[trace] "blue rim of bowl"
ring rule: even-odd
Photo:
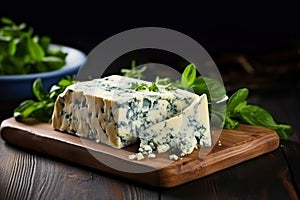
[[[66,60],[66,65],[64,66],[60,69],[48,72],[36,73],[30,74],[10,75],[0,75],[0,81],[7,81],[26,80],[36,78],[43,78],[52,77],[56,75],[61,75],[62,73],[66,74],[78,70],[84,62],[86,58],[86,54],[80,50],[68,46],[57,44],[51,44],[50,47],[51,48],[59,47],[64,52],[68,53]],[[76,58],[76,60],[72,59]]]

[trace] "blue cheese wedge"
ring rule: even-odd
[[[168,119],[154,125],[150,127],[144,131],[145,137],[140,137],[141,141],[141,146],[144,146],[145,144],[152,143],[156,144],[158,152],[164,152],[170,149],[177,153],[178,155],[183,156],[190,153],[200,145],[204,147],[211,147],[211,139],[207,105],[208,105],[207,98],[205,94],[198,97],[187,107],[178,114]]]
[[[207,99],[205,94],[201,96],[195,94],[187,91],[178,89],[172,90],[167,90],[162,87],[156,92],[150,91],[136,91],[130,87],[134,83],[150,85],[152,83],[144,81],[116,75],[112,75],[104,78],[82,82],[78,82],[70,86],[58,97],[56,101],[52,118],[52,125],[54,129],[94,140],[117,148],[121,148],[140,141],[139,153],[151,155],[155,152],[161,152],[171,150],[181,156],[191,153],[195,149],[200,145],[207,146],[211,145],[208,108]]]

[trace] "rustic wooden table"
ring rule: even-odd
[[[293,125],[294,129],[294,134],[288,141],[280,141],[280,147],[271,152],[197,180],[172,188],[166,189],[149,187],[128,181],[102,172],[76,165],[51,157],[34,153],[11,145],[0,139],[0,199],[299,199],[300,193],[300,151],[299,128],[300,94],[294,91],[279,94],[259,93],[251,95],[249,100],[253,103],[261,105],[270,111],[278,121],[286,122]]]

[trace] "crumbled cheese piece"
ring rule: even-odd
[[[169,159],[172,160],[176,160],[174,161],[178,160],[179,157],[175,154],[171,154],[170,156],[169,154]]]
[[[150,153],[149,155],[148,153],[148,158],[156,158],[156,155],[154,153]]]
[[[144,158],[144,157],[142,153],[137,153],[136,155],[136,159],[139,160],[145,159]]]
[[[167,144],[161,144],[163,145],[158,145],[157,148],[158,153],[162,153],[167,152],[170,148],[171,147]]]
[[[127,157],[131,160],[137,159],[135,158],[137,157],[136,154],[131,154]]]

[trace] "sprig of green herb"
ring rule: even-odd
[[[226,95],[226,91],[224,86],[218,81],[214,79],[208,77],[198,76],[197,78],[197,72],[196,68],[194,64],[189,64],[185,69],[181,76],[181,80],[176,81],[172,82],[169,78],[165,78],[157,77],[156,78],[154,83],[157,85],[162,86],[167,90],[171,90],[177,88],[188,90],[196,93],[201,94],[206,93],[208,97],[208,102],[216,102],[222,100]],[[131,69],[120,69],[124,76],[128,77],[143,77],[141,73],[146,69],[145,65],[143,71],[137,71],[134,65]],[[132,88],[138,90],[146,90],[147,88],[145,84],[141,84],[139,85],[133,85]],[[136,79],[142,79],[138,78]]]
[[[239,123],[244,123],[252,125],[267,127],[276,131],[281,139],[287,139],[292,133],[292,126],[284,124],[279,124],[275,121],[270,113],[266,110],[256,105],[251,105],[247,103],[247,99],[250,91],[246,88],[241,88],[234,93],[229,99],[227,106],[225,121],[224,127],[228,129],[235,129],[239,127]]]
[[[132,82],[134,83],[131,83],[131,89],[133,89],[137,91],[142,91],[147,89],[149,87],[144,83],[140,84],[136,82]]]
[[[1,21],[4,26],[0,28],[0,75],[9,75],[26,74],[44,72],[56,70],[60,68],[65,65],[65,60],[67,53],[62,52],[60,48],[48,48],[51,42],[50,38],[45,36],[41,37],[33,34],[33,28],[27,28],[25,22],[18,25],[10,19],[2,16]]]
[[[27,100],[21,103],[18,107],[14,109],[14,118],[18,121],[23,121],[31,117],[37,119],[41,121],[48,122],[51,118],[53,111],[55,102],[58,95],[64,91],[66,87],[70,85],[75,83],[75,77],[68,76],[66,77],[61,79],[57,84],[58,85],[54,85],[50,88],[49,92],[47,92],[42,83],[41,79],[36,79],[33,84],[33,93],[36,98],[36,100]]]
[[[137,91],[146,91],[144,90],[155,92],[159,91],[159,89],[155,82],[152,82],[151,85],[148,86],[147,84],[143,83],[140,84],[136,82],[135,82],[131,84],[131,89],[133,89]]]
[[[155,80],[155,83],[159,85],[165,85],[174,84],[170,81],[172,80],[168,77],[162,78],[158,76],[157,76]]]
[[[182,72],[181,81],[181,87],[184,89],[189,90],[192,86],[194,83],[195,82],[197,73],[196,68],[194,65],[195,64],[189,64],[185,69],[183,73]]]
[[[150,86],[148,88],[149,91],[157,92],[159,89],[155,82],[152,82]]]
[[[196,77],[196,72],[197,72],[196,68],[194,64],[189,64],[185,69],[182,75],[181,80],[181,88],[194,92],[197,94],[207,94],[208,100],[210,102],[217,102],[223,99],[226,95],[226,90],[223,84],[221,83],[217,80],[212,78],[201,76]]]
[[[143,73],[146,69],[146,66],[142,67],[141,69],[137,69],[136,66],[136,61],[134,60],[132,60],[131,65],[131,69],[126,69],[128,68],[122,69],[121,68],[121,73],[125,74],[124,75],[124,76],[132,78],[141,79],[143,78]]]

